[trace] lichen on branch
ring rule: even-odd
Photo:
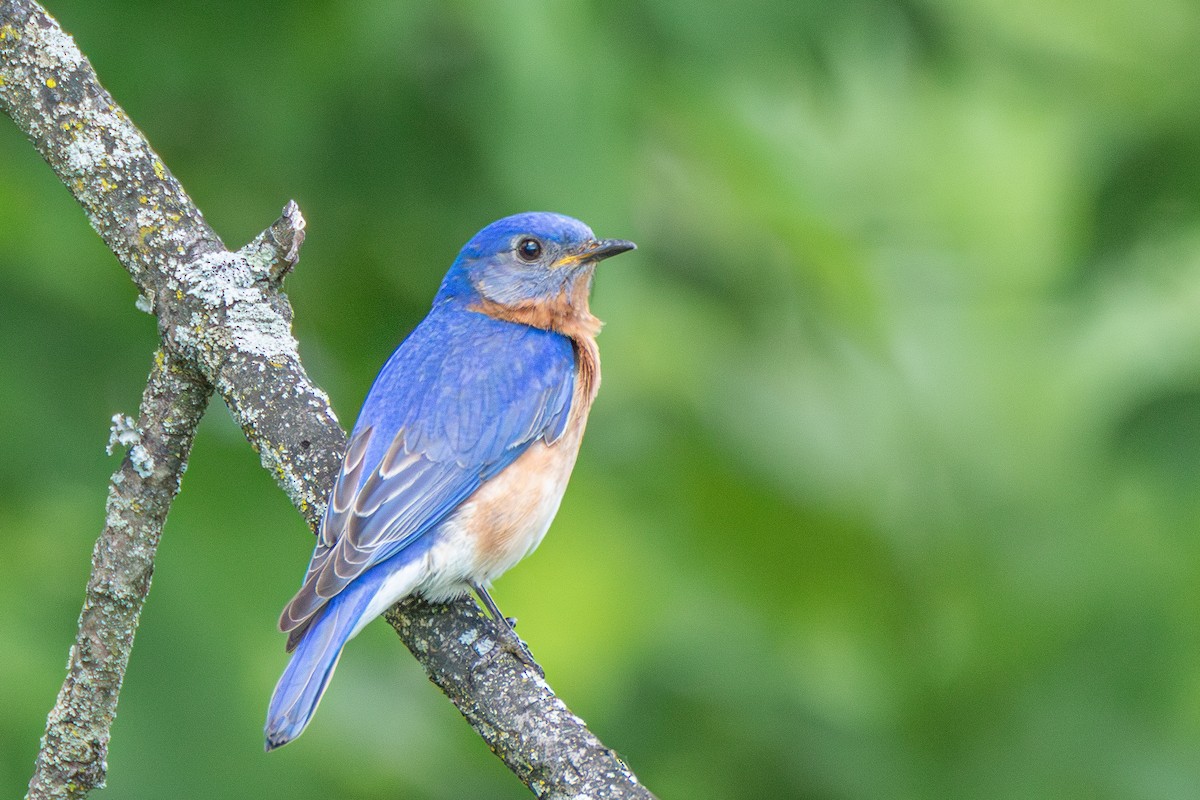
[[[345,436],[324,393],[304,372],[291,331],[292,309],[279,284],[296,263],[306,226],[297,206],[290,202],[277,222],[240,251],[229,251],[137,128],[99,82],[87,59],[53,18],[33,0],[0,0],[0,109],[10,116],[85,210],[90,222],[135,282],[140,294],[137,307],[156,315],[162,344],[136,426],[116,425],[115,437],[133,445],[112,481],[106,526],[94,554],[92,574],[66,681],[49,719],[29,797],[81,797],[103,783],[108,734],[139,613],[147,592],[162,521],[178,487],[196,424],[213,389],[222,397],[269,471],[315,530],[345,447]],[[467,600],[437,607],[413,598],[389,616],[400,637],[497,756],[541,797],[651,798],[627,766],[554,696],[535,668],[498,649],[479,655],[483,641],[499,639],[499,628]]]
[[[181,482],[196,429],[211,396],[211,387],[197,371],[158,351],[135,424],[127,416],[114,423],[114,444],[130,448],[110,481],[104,529],[96,543],[76,639],[69,653],[66,678],[49,717],[29,789],[28,798],[75,798],[85,796],[92,787],[104,786],[110,728],[138,622],[149,588],[162,527]]]

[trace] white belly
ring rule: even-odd
[[[485,584],[498,577],[534,550],[543,539],[558,509],[577,455],[584,427],[581,421],[571,426],[553,446],[537,441],[500,474],[483,485],[440,526],[438,541],[427,554],[428,576],[417,588],[420,593],[434,601],[445,600],[463,593],[470,582]]]

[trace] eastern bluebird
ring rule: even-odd
[[[312,717],[347,641],[395,602],[414,593],[441,602],[475,589],[494,616],[499,616],[485,586],[538,547],[559,506],[601,378],[596,337],[602,325],[587,306],[595,266],[600,260],[636,248],[624,240],[599,240],[578,220],[550,213],[526,213],[504,218],[484,228],[465,245],[445,276],[428,315],[399,346],[376,377],[351,434],[340,473],[333,488],[303,585],[281,614],[280,628],[289,634],[287,650],[294,653],[272,694],[265,731],[267,751],[298,737]]]

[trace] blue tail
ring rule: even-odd
[[[379,581],[361,579],[336,596],[319,612],[299,643],[277,685],[270,701],[265,729],[267,752],[290,742],[301,734],[314,714],[331,678],[344,646],[352,636],[379,587]]]

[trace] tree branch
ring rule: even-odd
[[[196,428],[212,393],[210,385],[195,371],[174,361],[159,350],[143,397],[136,427],[124,415],[115,416],[111,443],[128,447],[128,452],[110,481],[105,527],[96,544],[76,641],[69,654],[68,674],[49,717],[29,789],[28,798],[82,798],[91,788],[104,786],[109,733],[140,614],[150,585],[155,555],[163,525],[185,469]]]
[[[346,440],[323,394],[303,371],[290,330],[292,308],[277,286],[283,272],[253,255],[261,249],[252,243],[248,252],[230,253],[145,138],[99,82],[91,66],[67,33],[36,3],[25,0],[0,0],[0,106],[18,125],[86,211],[90,222],[130,275],[145,299],[141,305],[156,314],[166,348],[196,364],[221,394],[267,467],[314,528]],[[302,231],[304,222],[293,206],[292,224]]]
[[[616,752],[606,747],[553,691],[539,672],[502,648],[500,636],[506,635],[467,597],[446,605],[431,605],[418,598],[408,598],[389,609],[384,616],[421,662],[433,682],[447,695],[488,746],[538,797],[556,800],[602,799],[607,800],[654,800],[652,796]]]
[[[296,259],[305,221],[291,202],[272,228],[240,251],[229,252],[146,140],[99,82],[85,56],[40,5],[30,0],[0,0],[0,106],[19,126],[86,211],[88,218],[143,293],[139,306],[155,313],[168,359],[187,366],[221,395],[267,468],[315,530],[346,442],[326,396],[304,372],[291,331],[292,310],[278,285]],[[490,644],[500,640],[500,630],[466,599],[443,607],[412,600],[388,615],[406,645],[498,756],[539,795],[551,797],[652,797],[614,753],[603,746],[551,692],[536,670]],[[123,662],[108,690],[107,712],[72,700],[87,684],[65,685],[51,718],[35,781],[54,782],[41,772],[58,770],[58,781],[68,781],[66,768],[78,758],[73,745],[50,731],[72,725],[88,730],[114,708]],[[142,584],[131,570],[131,587],[148,589],[148,570]],[[132,639],[133,627],[117,627],[114,636]],[[103,752],[103,742],[88,740],[97,752]]]

